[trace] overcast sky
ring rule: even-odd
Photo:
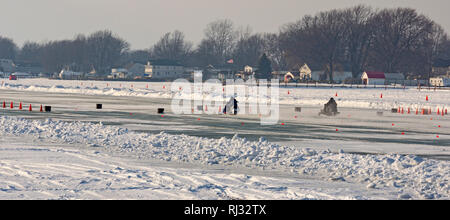
[[[88,34],[98,30],[110,29],[130,43],[132,49],[141,49],[148,48],[153,44],[165,33],[177,29],[184,32],[188,40],[198,43],[203,36],[203,31],[207,24],[214,20],[226,18],[230,19],[238,26],[251,26],[254,32],[277,32],[281,25],[298,20],[305,15],[334,8],[343,8],[363,3],[379,8],[403,6],[409,6],[428,16],[443,26],[446,31],[450,33],[450,0],[1,0],[0,7],[0,35],[13,38],[20,47],[25,41],[33,41],[42,42],[48,40],[72,39],[78,33]]]

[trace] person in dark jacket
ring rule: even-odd
[[[238,111],[238,102],[234,97],[234,115],[236,115]]]
[[[338,114],[337,104],[335,100],[333,99],[335,98],[331,98],[324,106],[324,108],[321,113],[323,114],[330,115],[334,115]]]

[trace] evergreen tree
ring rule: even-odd
[[[265,53],[260,57],[260,58],[258,62],[258,69],[256,73],[256,78],[259,79],[270,79],[272,74],[272,66],[271,62],[267,57]]]

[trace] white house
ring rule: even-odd
[[[291,80],[310,80],[312,79],[311,70],[307,64],[303,64],[302,66],[297,65],[295,66],[299,67],[298,71],[291,71],[284,73],[284,80],[285,82],[289,82]]]
[[[450,78],[446,77],[437,77],[433,78],[430,78],[430,83],[432,86],[439,87],[450,87]]]
[[[308,65],[305,63],[304,65],[299,68],[299,79],[302,80],[311,80],[312,78],[311,72],[312,74],[312,72]]]
[[[379,72],[367,71],[362,74],[361,78],[364,85],[385,85],[385,80],[386,78],[384,73],[383,72]]]
[[[154,60],[152,61],[148,61],[147,65],[145,67],[145,77],[155,79],[171,79],[175,78],[182,77],[182,76],[184,72],[184,67],[180,64],[174,61],[166,60]]]

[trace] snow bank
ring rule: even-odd
[[[367,88],[313,87],[303,88],[280,88],[279,95],[279,104],[322,107],[327,102],[330,97],[334,97],[337,101],[340,107],[371,109],[382,109],[387,110],[400,107],[416,109],[424,107],[432,108],[434,112],[437,108],[450,108],[450,91],[417,90],[415,87],[409,87],[404,90],[402,89]],[[126,96],[156,98],[171,98],[175,96],[185,99],[226,102],[230,97],[222,94],[209,91],[205,91],[200,95],[196,95],[188,93],[186,88],[171,92],[171,82],[115,82],[93,81],[56,80],[40,79],[24,79],[17,81],[8,81],[3,84],[0,89],[31,91],[91,95]],[[256,102],[258,98],[240,97],[238,95],[238,100],[242,103]],[[426,96],[429,96],[429,101],[426,101]],[[227,90],[232,87],[226,87]],[[264,98],[270,99],[270,96]]]
[[[332,153],[328,151],[317,151],[310,149],[291,146],[282,146],[270,143],[262,138],[256,143],[236,136],[231,139],[210,139],[180,135],[137,133],[122,128],[89,123],[55,121],[48,119],[44,121],[28,120],[11,117],[0,117],[0,135],[30,135],[35,137],[63,143],[75,143],[93,147],[103,147],[111,152],[120,153],[130,152],[140,158],[150,158],[162,160],[195,163],[211,165],[216,164],[228,166],[244,167],[291,172],[296,174],[310,176],[331,181],[342,181],[365,184],[369,188],[377,188],[392,187],[398,190],[399,198],[450,199],[450,162],[425,159],[415,156],[389,155],[359,155],[342,153]]]

